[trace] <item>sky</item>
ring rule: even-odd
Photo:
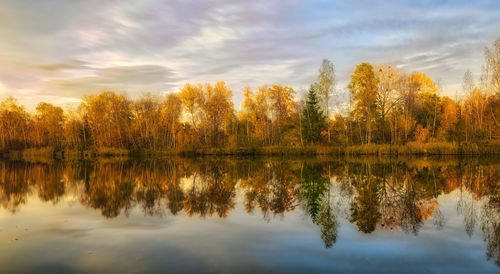
[[[109,90],[124,93],[133,99],[147,92],[160,95],[178,91],[186,83],[212,83],[223,80],[232,90],[236,108],[240,107],[243,98],[242,89],[247,86],[254,89],[263,85],[281,84],[290,86],[301,93],[316,79],[322,59],[327,58],[336,66],[337,88],[339,93],[345,92],[349,77],[357,64],[364,62],[395,65],[409,72],[420,71],[439,81],[444,95],[455,96],[461,92],[462,76],[468,68],[478,80],[484,60],[484,49],[500,36],[500,1],[291,1],[275,0],[259,1],[237,0],[206,1],[112,0],[103,1],[95,0],[2,0],[0,4],[0,99],[12,95],[29,108],[42,101],[63,105],[76,104],[83,95]]]

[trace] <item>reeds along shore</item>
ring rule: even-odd
[[[34,112],[29,112],[12,97],[0,101],[0,154],[9,156],[42,154],[60,157],[86,157],[90,155],[150,155],[173,154],[193,155],[200,154],[242,155],[335,154],[357,155],[370,154],[384,155],[477,154],[499,154],[500,141],[500,37],[491,47],[486,49],[484,67],[477,83],[469,70],[463,76],[463,96],[454,100],[441,94],[440,86],[423,72],[407,72],[390,65],[373,65],[365,62],[357,65],[351,75],[347,89],[350,100],[342,108],[338,98],[347,96],[338,93],[335,84],[335,66],[328,60],[323,60],[317,79],[304,94],[298,95],[293,88],[283,85],[264,86],[254,90],[246,87],[243,91],[244,100],[238,112],[234,107],[232,90],[223,82],[212,84],[186,84],[179,93],[171,93],[161,96],[146,94],[135,100],[111,91],[85,96],[76,110],[67,112],[60,107],[45,102],[39,103]]]
[[[254,148],[205,148],[184,150],[174,149],[152,151],[150,150],[134,151],[123,149],[118,149],[106,148],[95,150],[80,151],[72,150],[56,150],[53,148],[34,148],[17,151],[11,151],[1,154],[0,158],[18,160],[37,161],[41,159],[92,159],[98,157],[106,157],[145,158],[156,158],[170,156],[183,156],[187,157],[196,156],[353,156],[372,155],[384,157],[407,156],[500,156],[500,145],[490,145],[479,146],[475,144],[463,145],[459,146],[452,143],[430,143],[424,144],[414,143],[410,143],[406,145],[376,145],[378,144],[342,147],[338,146],[331,146],[285,147],[273,146]]]

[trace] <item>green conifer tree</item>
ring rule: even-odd
[[[316,143],[320,141],[321,136],[321,132],[326,129],[325,117],[320,107],[317,92],[313,86],[311,85],[307,96],[305,109],[304,107],[302,118],[303,130],[302,134],[305,140],[310,143]]]

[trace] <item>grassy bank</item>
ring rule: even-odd
[[[350,146],[346,147],[336,146],[319,146],[297,147],[272,147],[250,148],[209,148],[192,150],[178,151],[179,155],[346,155],[350,156],[365,155],[462,155],[500,155],[500,144],[477,145],[477,144],[459,145],[451,143],[429,143],[425,144],[413,143],[409,143],[405,145],[395,145],[377,144]]]
[[[418,143],[409,143],[405,145],[382,145],[374,144],[370,145],[352,146],[345,148],[345,155],[500,155],[500,144],[484,144],[486,145],[468,144],[459,145],[452,143],[428,143],[424,144]]]
[[[20,151],[11,151],[2,153],[3,158],[16,159],[29,159],[44,158],[67,159],[91,159],[97,157],[129,157],[149,158],[173,155],[182,156],[212,155],[219,156],[237,156],[264,155],[273,156],[288,155],[292,156],[309,155],[335,155],[358,156],[363,155],[394,156],[403,155],[407,156],[414,155],[500,155],[500,144],[489,144],[481,145],[473,144],[459,145],[452,143],[429,143],[425,144],[415,143],[409,143],[405,145],[395,145],[377,144],[350,146],[346,147],[336,146],[285,147],[279,146],[225,148],[208,148],[186,149],[177,149],[154,151],[150,150],[132,151],[124,149],[110,148],[101,148],[93,150],[80,151],[72,150],[56,150],[53,148],[33,148]]]
[[[131,155],[131,151],[125,149],[107,148],[103,148],[92,150],[84,150],[84,151],[64,149],[56,149],[52,147],[44,147],[42,148],[32,148],[20,150],[13,150],[0,152],[0,158],[16,160],[24,160],[53,159],[91,159],[97,157],[116,157],[120,156],[127,157]]]

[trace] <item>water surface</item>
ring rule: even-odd
[[[157,160],[102,159],[88,162],[70,161],[0,161],[0,273],[174,273],[185,272],[208,273],[367,273],[500,273],[500,161],[496,159],[458,158],[435,159],[431,158],[389,159],[365,158],[199,158],[193,159],[174,158]]]

